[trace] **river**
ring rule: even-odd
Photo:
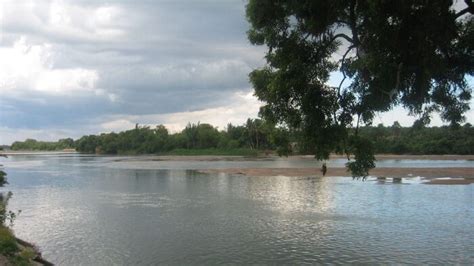
[[[228,263],[241,264],[303,264],[322,263],[345,264],[349,263],[474,264],[474,185],[426,185],[414,182],[398,184],[354,181],[348,177],[311,178],[278,176],[274,177],[253,177],[238,175],[200,173],[195,169],[235,167],[304,167],[315,166],[307,161],[290,160],[278,158],[262,160],[165,161],[142,160],[138,157],[90,156],[75,154],[57,154],[53,155],[15,155],[2,160],[10,184],[1,190],[14,192],[8,209],[22,211],[13,227],[17,236],[34,243],[41,249],[45,258],[59,265],[97,265],[212,264]],[[387,160],[378,162],[378,166],[440,167],[444,165],[474,167],[474,161]],[[336,160],[327,163],[332,166],[341,163]]]

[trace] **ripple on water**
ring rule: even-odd
[[[473,264],[474,215],[472,207],[473,186],[421,186],[419,177],[403,180],[407,185],[380,185],[373,179],[363,182],[343,177],[311,179],[292,177],[259,178],[222,175],[198,175],[190,171],[174,170],[114,169],[100,164],[108,164],[107,158],[89,158],[82,164],[75,158],[63,158],[39,169],[30,168],[26,171],[20,167],[9,172],[10,187],[15,194],[9,205],[12,210],[23,209],[14,228],[18,236],[35,243],[41,248],[45,257],[60,265],[99,265],[206,264],[232,263],[237,264],[381,264]],[[72,172],[68,159],[76,163]]]

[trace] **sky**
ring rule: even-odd
[[[245,18],[245,0],[105,1],[54,1],[1,0],[0,5],[0,144],[10,144],[14,141],[29,138],[41,140],[54,140],[67,137],[77,138],[83,135],[132,129],[136,123],[144,125],[164,124],[173,132],[181,130],[189,122],[210,123],[223,130],[228,123],[241,124],[248,118],[256,118],[261,104],[253,95],[253,90],[248,80],[248,73],[264,65],[265,48],[250,45],[245,34],[249,26]],[[377,115],[373,124],[383,123],[390,126],[395,120],[408,127],[415,121],[401,107],[390,112]],[[336,73],[330,78],[329,84],[338,84],[341,75]],[[474,111],[466,113],[468,123],[474,124]],[[434,117],[431,125],[442,125],[441,119]]]

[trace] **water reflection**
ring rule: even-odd
[[[474,231],[473,186],[428,186],[415,183],[404,185],[377,185],[377,181],[355,182],[350,178],[252,177],[225,174],[207,175],[181,168],[143,169],[107,166],[115,157],[70,157],[44,158],[33,157],[11,158],[5,164],[9,173],[10,188],[14,193],[10,208],[24,210],[16,223],[15,230],[19,236],[38,244],[47,258],[60,265],[82,264],[91,265],[129,264],[133,265],[168,264],[207,264],[230,263],[246,264],[263,263],[273,264],[316,263],[387,263],[438,264],[453,263],[468,264],[472,262]],[[16,163],[17,167],[8,167],[10,162]],[[214,162],[207,162],[207,167],[212,167]],[[253,163],[269,164],[265,161]]]

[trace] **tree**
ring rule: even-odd
[[[393,134],[393,135],[395,138],[399,138],[401,133],[401,128],[402,128],[399,122],[398,121],[394,121],[393,125],[391,127]]]
[[[218,144],[219,140],[219,131],[211,125],[205,123],[201,124],[199,123],[196,128],[196,132],[197,142],[195,148],[216,148]]]
[[[416,0],[369,1],[355,0],[250,0],[246,8],[247,17],[251,25],[247,35],[251,43],[257,45],[265,45],[268,49],[266,55],[267,66],[249,73],[257,97],[267,104],[261,108],[261,114],[268,119],[285,124],[302,132],[306,144],[313,150],[317,159],[327,159],[332,152],[357,154],[356,161],[347,165],[354,175],[365,174],[374,166],[371,154],[361,155],[372,152],[361,143],[368,143],[358,133],[361,124],[370,124],[376,112],[385,112],[400,104],[407,108],[411,114],[429,116],[432,111],[439,111],[442,119],[455,125],[463,121],[465,111],[469,109],[471,90],[465,76],[474,74],[474,5],[472,0],[465,0],[466,7],[458,12],[453,9],[453,1],[447,0],[432,1]],[[337,87],[327,86],[328,78],[333,71],[339,71],[342,77]]]
[[[2,192],[0,192],[0,227],[1,229],[4,225],[5,221],[9,220],[11,224],[17,215],[15,213],[11,211],[7,212],[6,210],[6,206],[9,199],[12,195],[12,193],[10,192],[6,193],[6,195]],[[2,170],[0,170],[0,187],[4,187],[8,183],[7,178],[7,173]],[[0,153],[0,157],[8,157],[5,155]],[[4,149],[0,148],[0,151]],[[1,168],[4,165],[0,165]]]
[[[2,170],[0,170],[0,187],[2,187],[6,184],[8,184],[6,176],[7,176],[6,172],[5,172]],[[4,157],[6,158],[7,156],[3,154],[0,154],[0,157]],[[4,148],[0,147],[0,151],[4,150],[2,149]],[[4,166],[0,164],[0,167]]]
[[[186,127],[182,132],[186,139],[186,148],[196,148],[197,144],[198,132],[198,128],[200,124],[200,122],[198,122],[197,125],[195,124],[188,123]]]

